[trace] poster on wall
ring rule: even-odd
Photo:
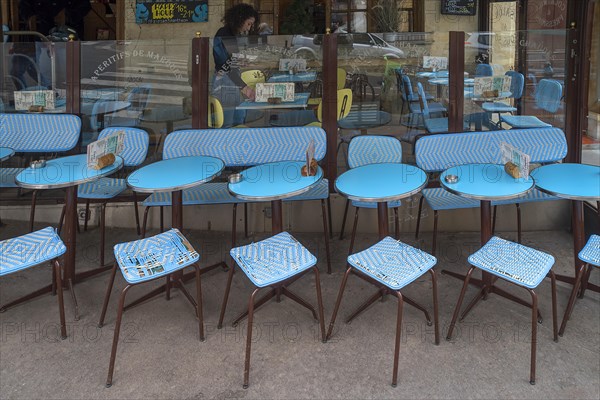
[[[192,22],[208,22],[208,0],[199,0],[195,1],[183,0],[136,0],[136,24],[143,24],[171,23]]]

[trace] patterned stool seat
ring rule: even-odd
[[[512,106],[509,104],[501,102],[484,102],[481,107],[484,111],[494,113],[499,113],[516,112],[517,108]]]
[[[101,179],[83,184],[78,186],[78,197],[88,199],[110,199],[115,197],[127,189],[126,179],[102,178]]]
[[[505,240],[494,236],[480,249],[468,257],[468,260],[470,264],[485,271],[521,286],[531,289],[536,288],[549,272],[555,261],[553,256],[517,243]]]
[[[379,242],[367,249],[358,253],[353,254],[348,257],[348,263],[365,274],[380,282],[389,288],[397,291],[412,282],[433,267],[438,262],[436,258],[427,253],[387,236]]]
[[[579,252],[579,257],[583,262],[600,267],[600,236],[593,234],[588,241],[584,248]]]
[[[316,257],[313,255],[292,236],[288,232],[283,232],[262,241],[231,249],[230,254],[242,270],[256,287],[265,287],[285,280],[314,266],[317,261]]]
[[[0,242],[0,276],[6,275],[15,272],[52,260],[60,256],[66,252],[66,247],[57,234],[54,228],[48,227],[43,229],[21,236],[5,240]]]
[[[193,264],[199,260],[199,255],[192,247],[186,238],[176,228],[155,236],[130,242],[114,245],[114,256],[127,283],[135,284],[167,275]]]
[[[500,120],[501,122],[506,123],[512,127],[518,129],[550,127],[553,126],[542,121],[538,118],[534,116],[512,115],[501,115]]]

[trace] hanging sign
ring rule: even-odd
[[[441,0],[441,14],[450,15],[476,15],[476,8],[477,0]]]
[[[143,24],[171,23],[192,22],[208,22],[208,0],[202,0],[192,1],[186,0],[136,0],[136,24]]]

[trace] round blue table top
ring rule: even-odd
[[[323,170],[319,167],[316,176],[301,176],[301,169],[305,162],[295,161],[281,161],[255,166],[250,168],[242,172],[242,180],[237,183],[229,183],[228,188],[233,195],[244,200],[270,201],[283,199],[304,193],[323,179]]]
[[[399,163],[383,163],[379,164],[371,164],[365,165],[351,169],[345,172],[336,179],[335,186],[336,190],[341,194],[351,200],[370,202],[387,202],[401,199],[412,195],[419,192],[427,183],[428,179],[426,173],[417,166]]]
[[[564,163],[562,164],[553,164],[540,167],[532,171],[531,174],[534,178],[536,187],[540,190],[549,194],[559,197],[574,200],[585,200],[596,201],[600,199],[600,166],[584,164],[576,164]]]
[[[117,155],[115,162],[111,165],[99,170],[90,169],[87,165],[87,154],[79,154],[56,159],[48,160],[45,167],[41,168],[27,168],[17,175],[15,179],[17,184],[22,187],[30,189],[48,189],[63,188],[77,185],[95,180],[111,174],[123,167],[123,159]]]
[[[224,168],[224,162],[218,158],[207,156],[191,156],[187,157],[181,157],[158,161],[154,163],[147,165],[131,173],[127,178],[127,185],[135,191],[143,193],[164,192],[169,192],[186,189],[204,183],[213,179],[221,173]]]
[[[428,80],[429,83],[435,85],[449,85],[449,78],[435,78]],[[465,78],[464,81],[464,85],[467,86],[473,86],[474,84],[474,79],[472,78]]]
[[[3,161],[9,158],[14,154],[14,150],[12,148],[4,147],[0,147],[0,161]]]
[[[447,190],[452,193],[463,197],[481,200],[506,200],[516,198],[525,194],[534,187],[534,181],[531,176],[526,179],[522,178],[514,178],[504,171],[504,165],[492,164],[468,164],[449,168],[440,175],[440,184]],[[458,179],[457,183],[447,183],[445,179],[446,175],[456,175]]]

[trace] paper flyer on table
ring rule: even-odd
[[[315,144],[314,139],[311,139],[308,146],[306,153],[306,167],[307,171],[310,171],[311,160],[314,158],[315,152]]]
[[[277,97],[281,98],[283,102],[290,102],[294,101],[295,83],[257,83],[255,89],[255,102],[267,102],[268,98],[272,98]]]
[[[503,92],[510,92],[511,83],[512,79],[510,76],[491,76],[487,77],[474,77],[474,85],[473,94],[475,98],[491,97],[492,96],[485,96],[493,91],[497,91],[498,95]]]
[[[448,58],[446,57],[441,57],[423,56],[423,68],[431,68],[435,70],[443,70],[447,69],[448,62]]]
[[[501,141],[500,146],[501,158],[502,164],[507,164],[505,163],[511,162],[516,165],[519,171],[519,177],[527,179],[529,175],[530,156],[511,145]]]
[[[305,59],[297,58],[291,59],[279,59],[279,71],[283,71],[286,72],[291,70],[300,71],[306,71],[307,63]]]
[[[103,156],[111,153],[117,155],[123,150],[124,144],[124,131],[119,131],[107,137],[91,143],[87,147],[87,164],[88,168],[94,169],[98,163],[98,159]]]
[[[32,106],[40,106],[46,109],[50,110],[55,108],[55,104],[54,93],[52,90],[35,90],[31,91],[14,91],[15,110],[28,110]]]

